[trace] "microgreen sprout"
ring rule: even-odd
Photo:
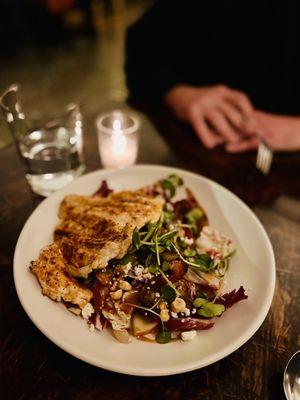
[[[225,309],[224,305],[220,304],[216,304],[204,298],[196,298],[193,303],[193,307],[198,308],[197,314],[201,316],[210,318],[213,317],[220,316],[225,310]]]
[[[171,303],[176,299],[177,295],[177,293],[174,287],[173,287],[168,284],[161,288],[161,292],[162,298],[170,304]]]
[[[190,261],[183,257],[181,253],[175,244],[172,242],[171,244],[173,248],[176,252],[181,260],[188,265],[196,268],[201,269],[202,265],[195,262]],[[205,268],[205,272],[207,269],[208,268]]]
[[[162,181],[161,180],[161,185],[170,198],[174,197],[176,193],[176,190],[178,187],[183,185],[183,179],[178,176],[174,174],[172,174],[167,178]]]
[[[166,275],[161,268],[158,268],[159,271],[167,283],[167,284],[173,288],[176,293],[177,296],[180,296],[180,293],[179,292],[173,284]]]
[[[164,330],[162,332],[158,332],[156,335],[156,342],[161,344],[165,344],[169,342],[170,342],[171,338],[171,332]]]

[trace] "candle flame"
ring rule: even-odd
[[[113,121],[113,130],[120,130],[121,128],[121,121],[117,119]]]

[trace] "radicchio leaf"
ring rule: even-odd
[[[193,200],[189,199],[185,199],[177,201],[173,204],[174,208],[174,211],[176,215],[177,219],[182,220],[184,216],[196,206],[195,202]]]
[[[108,197],[113,191],[113,190],[109,188],[106,180],[103,180],[99,188],[93,195],[93,197]]]
[[[242,285],[238,290],[235,289],[228,293],[224,294],[214,302],[217,304],[223,304],[225,307],[227,309],[234,305],[236,303],[240,301],[248,298],[249,297],[245,294],[245,290]]]
[[[214,324],[214,319],[205,319],[187,317],[183,318],[178,317],[180,318],[174,318],[168,319],[170,320],[165,323],[165,325],[169,330],[174,331],[180,331],[199,330],[203,330],[210,329]]]

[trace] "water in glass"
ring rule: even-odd
[[[38,194],[46,196],[61,188],[78,176],[81,175],[84,170],[82,134],[82,125],[81,114],[77,105],[70,105],[61,117],[43,124],[38,128],[32,128],[32,126],[21,110],[17,95],[18,88],[17,85],[12,85],[4,94],[0,101],[0,107],[4,113],[7,122],[12,132],[17,148],[26,168],[26,177],[33,191]]]
[[[47,195],[61,188],[71,181],[77,176],[81,174],[83,170],[83,166],[78,144],[80,138],[76,137],[76,132],[70,132],[65,128],[61,126],[60,127],[44,128],[32,131],[28,133],[19,141],[19,151],[27,167],[27,171],[26,176],[32,188],[35,192],[43,195]]]

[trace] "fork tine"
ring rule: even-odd
[[[261,140],[259,144],[256,160],[256,166],[264,175],[268,175],[271,166],[273,155],[272,150]]]
[[[261,141],[259,144],[257,155],[256,161],[256,165],[257,169],[261,170],[262,166],[262,162],[263,152]]]
[[[262,168],[262,172],[266,175],[267,175],[268,167],[268,160],[269,156],[268,158],[269,153],[267,148],[266,148],[264,144],[263,145],[263,157]]]
[[[268,172],[269,173],[271,166],[273,155],[271,151],[272,150],[267,149],[267,159],[265,172],[267,176]]]
[[[257,149],[256,164],[256,168],[260,170],[260,166],[261,152],[261,143],[259,143],[258,150]]]
[[[262,144],[262,148],[261,165],[261,170],[265,175],[265,171],[267,159],[267,155],[265,147],[263,143]]]

